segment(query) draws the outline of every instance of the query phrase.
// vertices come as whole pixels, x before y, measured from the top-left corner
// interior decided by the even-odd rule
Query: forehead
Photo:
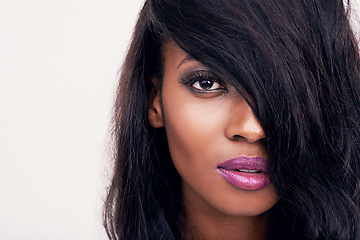
[[[165,61],[165,63],[171,59],[173,60],[177,60],[185,58],[188,56],[190,57],[187,53],[180,48],[176,43],[170,40],[166,41],[165,41],[162,47],[162,54]]]
[[[193,64],[200,65],[204,68],[211,68],[199,60],[196,59],[188,53],[186,52],[182,49],[173,41],[168,41],[163,44],[162,49],[162,53],[164,60],[164,62],[169,60],[178,61],[179,66],[178,64],[177,68],[187,63],[192,62]]]
[[[170,40],[165,40],[163,43],[162,49],[164,53],[165,52],[168,51],[168,52],[181,53],[185,53],[174,41]]]
[[[166,68],[171,68],[177,70],[178,70],[183,66],[188,64],[201,66],[205,68],[205,66],[191,56],[179,47],[175,42],[171,41],[168,41],[164,43],[162,48],[163,62],[165,70],[166,72]]]

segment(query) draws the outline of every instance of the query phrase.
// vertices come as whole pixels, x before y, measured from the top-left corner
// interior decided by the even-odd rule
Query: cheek
[[[186,101],[182,98],[164,98],[164,106],[165,126],[167,134],[169,147],[173,162],[181,175],[191,174],[188,169],[204,169],[205,171],[204,165],[212,166],[214,164],[210,162],[216,160],[211,157],[213,156],[221,141],[223,130],[223,119],[220,117],[224,115],[224,108],[222,108],[216,104],[207,104],[196,99],[192,99],[188,97]]]

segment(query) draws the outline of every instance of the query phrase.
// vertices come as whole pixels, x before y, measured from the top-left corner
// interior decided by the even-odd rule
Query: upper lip
[[[228,170],[237,170],[241,169],[252,170],[257,170],[262,172],[267,173],[267,160],[264,158],[260,156],[240,156],[236,157],[221,163],[218,167],[218,168],[222,168]]]

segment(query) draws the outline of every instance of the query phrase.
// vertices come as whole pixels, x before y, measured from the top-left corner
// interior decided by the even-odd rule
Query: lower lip
[[[270,184],[270,180],[267,174],[263,173],[246,173],[233,170],[228,170],[221,168],[217,169],[224,179],[231,184],[237,188],[244,190],[254,191],[259,190],[266,187]]]

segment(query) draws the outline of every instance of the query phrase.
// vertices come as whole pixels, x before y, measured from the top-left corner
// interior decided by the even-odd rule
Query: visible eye
[[[227,90],[226,85],[218,76],[209,71],[205,70],[197,70],[190,73],[184,77],[181,81],[184,84],[188,86],[192,90],[198,93],[211,93],[215,92],[222,91],[222,92]]]
[[[205,91],[210,91],[220,89],[224,89],[224,87],[218,83],[212,80],[205,79],[203,80],[198,80],[190,86],[198,90]]]

